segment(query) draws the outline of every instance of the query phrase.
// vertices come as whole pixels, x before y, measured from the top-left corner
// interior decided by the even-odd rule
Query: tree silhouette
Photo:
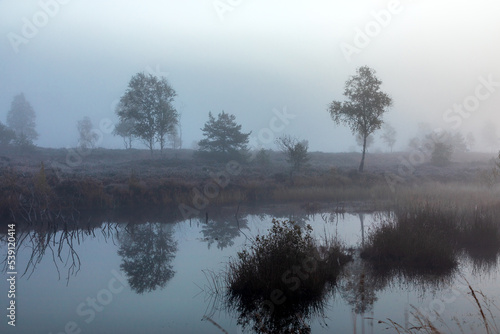
[[[382,132],[381,139],[389,146],[391,153],[393,150],[393,146],[395,145],[396,139],[396,130],[390,124],[386,123],[385,122],[382,126],[383,134]]]
[[[95,148],[96,143],[99,138],[98,132],[93,131],[93,127],[91,119],[86,115],[83,119],[77,122],[77,127],[79,134],[79,146],[84,149]]]
[[[134,121],[131,119],[124,119],[126,120],[122,120],[116,125],[114,131],[113,129],[113,134],[122,137],[124,144],[126,149],[131,149],[132,147],[132,142],[134,139]]]
[[[297,141],[299,140],[286,135],[277,139],[276,143],[278,147],[285,155],[287,163],[290,165],[290,171],[289,175],[291,184],[293,182],[293,173],[300,170],[309,160],[307,152],[308,148],[308,142],[304,140],[305,141]]]
[[[449,144],[448,144],[441,142],[435,142],[433,150],[431,154],[431,160],[434,165],[438,166],[442,166],[446,165],[450,163],[450,159],[453,153],[453,147]]]
[[[202,156],[227,160],[232,159],[242,160],[245,156],[248,150],[247,146],[248,142],[248,138],[251,133],[241,133],[241,127],[243,127],[235,122],[235,116],[224,112],[219,113],[216,120],[210,111],[209,114],[209,119],[201,130],[206,138],[198,142],[199,152]]]
[[[11,107],[7,115],[7,125],[15,132],[16,136],[15,142],[21,146],[32,146],[34,140],[36,140],[39,136],[35,129],[35,123],[36,115],[30,103],[26,99],[23,93],[15,96],[12,102]]]
[[[388,107],[392,105],[392,100],[388,95],[380,90],[381,82],[375,75],[375,71],[367,66],[364,66],[357,69],[357,74],[353,76],[346,82],[344,93],[348,100],[344,102],[334,101],[331,103],[328,110],[333,120],[337,124],[343,124],[348,126],[351,130],[353,134],[359,134],[363,139],[363,143],[362,158],[359,167],[359,171],[362,172],[364,168],[365,155],[368,136],[381,127],[382,123],[382,116]]]
[[[133,126],[132,135],[143,140],[152,153],[156,142],[160,144],[160,149],[162,152],[167,143],[168,134],[173,133],[178,122],[178,114],[172,103],[176,95],[176,91],[172,88],[164,77],[159,78],[150,74],[138,73],[132,77],[125,93],[120,99],[116,112],[120,119],[120,123],[125,122],[132,122]]]
[[[172,232],[166,229],[169,225],[157,223],[148,223],[139,225],[132,225],[129,230],[120,241],[121,243],[118,253],[122,258],[121,268],[127,276],[130,287],[139,294],[156,290],[158,288],[163,288],[166,284],[175,275],[171,263],[177,250],[177,244],[173,239]]]

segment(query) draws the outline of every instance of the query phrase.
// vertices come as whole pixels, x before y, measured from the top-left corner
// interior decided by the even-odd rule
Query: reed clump
[[[453,216],[449,212],[443,211],[437,206],[430,203],[419,203],[409,207],[397,208],[394,214],[385,219],[369,236],[368,241],[362,251],[361,256],[380,269],[399,270],[414,272],[445,272],[454,268],[457,264],[456,236],[459,231],[453,220]]]
[[[321,298],[328,284],[334,284],[342,266],[352,258],[338,242],[329,242],[320,246],[316,240],[311,236],[312,228],[308,225],[304,230],[292,222],[273,220],[273,224],[268,235],[257,236],[249,248],[238,252],[237,258],[229,262],[228,272],[226,278],[226,283],[232,296],[245,299],[274,299],[285,302],[302,301],[309,299]]]
[[[395,208],[393,213],[387,216],[380,223],[371,233],[361,255],[375,266],[382,269],[412,271],[433,273],[453,270],[457,266],[459,254],[466,252],[473,258],[478,253],[483,256],[485,252],[495,258],[500,250],[500,225],[495,218],[496,207],[489,206],[481,207],[470,205],[466,207],[455,202],[428,201],[413,197],[399,203]]]

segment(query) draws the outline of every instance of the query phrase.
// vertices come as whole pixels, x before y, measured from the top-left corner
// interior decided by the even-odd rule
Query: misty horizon
[[[288,113],[295,116],[284,129],[274,136],[289,135],[309,141],[310,151],[337,152],[359,151],[355,136],[345,127],[334,125],[326,109],[332,100],[344,100],[343,91],[345,83],[358,67],[367,65],[374,69],[382,82],[382,89],[393,98],[394,104],[382,118],[397,130],[396,151],[408,150],[409,140],[421,132],[420,122],[428,128],[474,134],[477,151],[495,151],[482,135],[486,126],[495,128],[497,138],[500,73],[496,61],[500,55],[500,49],[491,42],[500,27],[494,15],[500,5],[492,1],[441,3],[402,1],[349,3],[267,4],[244,2],[229,7],[217,1],[184,3],[150,1],[140,5],[130,2],[120,4],[48,0],[26,2],[0,1],[3,40],[0,46],[5,66],[1,69],[0,120],[4,124],[13,97],[22,92],[35,110],[39,137],[35,144],[42,147],[76,147],[78,143],[77,121],[88,115],[96,129],[118,123],[115,107],[133,75],[142,72],[166,77],[178,94],[173,104],[181,115],[183,148],[192,148],[202,137],[201,129],[208,118],[208,112],[234,114],[245,132],[252,132],[254,141],[275,115],[276,111]],[[121,139],[105,132],[100,146],[106,148],[124,148]],[[371,151],[387,151],[377,130]],[[276,149],[273,140],[263,144],[265,149]],[[134,148],[146,148],[136,141]]]

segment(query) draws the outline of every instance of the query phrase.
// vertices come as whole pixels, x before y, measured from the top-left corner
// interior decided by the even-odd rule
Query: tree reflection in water
[[[361,315],[362,333],[364,333],[366,316],[367,312],[373,312],[373,306],[377,299],[376,293],[383,290],[387,284],[387,277],[380,277],[374,274],[367,264],[356,255],[355,260],[348,264],[344,269],[343,277],[340,281],[340,287],[339,289],[344,300],[350,305],[353,314],[354,328],[356,328],[357,319],[357,315]],[[369,325],[373,330],[373,321],[369,320]]]
[[[80,270],[81,265],[81,261],[77,251],[77,246],[84,242],[87,237],[93,238],[97,233],[102,235],[107,243],[109,238],[114,241],[114,233],[117,231],[116,224],[108,223],[103,223],[98,227],[91,227],[90,223],[85,229],[79,225],[79,221],[72,219],[62,219],[61,221],[50,224],[29,225],[28,228],[19,226],[17,231],[16,254],[20,254],[20,250],[32,250],[27,259],[26,266],[22,272],[21,277],[28,275],[29,279],[36,270],[38,266],[44,259],[47,255],[51,259],[58,274],[58,278],[61,279],[61,272],[60,268],[67,268],[66,280],[68,285],[71,277],[77,275]],[[7,273],[7,256],[3,262],[3,271]],[[0,242],[4,241],[0,235]],[[8,240],[5,236],[5,244]]]
[[[220,215],[210,215],[210,219],[201,221],[202,225],[201,233],[204,235],[202,240],[208,242],[208,250],[216,241],[218,249],[222,250],[227,247],[230,247],[234,245],[234,239],[240,236],[242,232],[241,229],[248,229],[248,218],[240,218],[236,219],[234,216]]]
[[[177,243],[173,238],[173,234],[171,229],[172,225],[157,223],[146,223],[141,225],[133,224],[129,224],[125,230],[127,232],[119,237],[120,245],[118,253],[122,258],[121,268],[127,276],[130,287],[139,294],[156,290],[158,288],[163,288],[175,273],[171,264],[177,250]]]

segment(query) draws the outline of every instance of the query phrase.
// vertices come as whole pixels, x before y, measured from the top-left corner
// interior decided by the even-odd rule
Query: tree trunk
[[[150,138],[149,141],[149,147],[151,156],[153,156],[153,154],[154,142],[152,138]]]
[[[163,156],[163,152],[165,144],[165,134],[161,134],[159,139],[160,145],[160,156]]]
[[[362,173],[364,169],[364,163],[366,150],[367,136],[368,135],[363,135],[363,143],[362,158],[359,167],[359,172]]]

